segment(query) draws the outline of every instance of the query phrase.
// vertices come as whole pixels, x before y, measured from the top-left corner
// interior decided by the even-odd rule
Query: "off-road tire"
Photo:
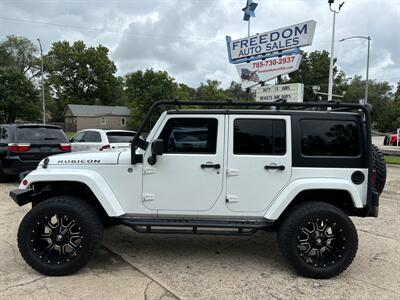
[[[278,244],[283,255],[298,274],[307,277],[319,279],[327,279],[335,276],[346,270],[353,260],[356,254],[358,247],[358,236],[354,225],[348,216],[339,209],[327,203],[314,201],[310,201],[295,206],[289,213],[285,215],[278,230]],[[336,252],[336,259],[330,258],[333,252],[323,252],[327,259],[326,266],[323,262],[317,266],[312,262],[306,260],[310,258],[302,252],[300,246],[300,241],[303,237],[304,228],[317,220],[322,221],[330,225],[332,229],[337,235],[337,241],[329,244],[333,248],[338,248],[338,252]]]
[[[372,153],[372,162],[373,170],[375,171],[376,175],[376,183],[375,188],[376,190],[380,195],[383,191],[385,186],[387,173],[386,165],[383,154],[376,145],[372,145],[371,149]]]
[[[32,268],[45,275],[54,276],[68,275],[76,272],[80,269],[96,254],[98,249],[101,245],[103,233],[103,223],[97,211],[88,203],[81,199],[69,196],[57,196],[39,203],[32,208],[25,216],[21,222],[18,232],[18,244],[19,250],[23,258]],[[72,220],[75,221],[74,231],[79,230],[74,241],[71,236],[67,236],[72,229],[68,228],[65,234],[65,238],[68,242],[73,241],[73,247],[68,246],[65,252],[70,256],[72,248],[76,250],[73,256],[65,258],[64,249],[63,245],[63,254],[55,254],[55,260],[51,262],[46,259],[47,255],[53,259],[49,254],[43,254],[43,249],[38,254],[38,241],[43,239],[43,234],[34,233],[34,230],[40,231],[36,227],[43,223],[43,229],[48,225],[48,216],[52,216],[59,220],[61,216],[67,216],[65,224]],[[62,228],[63,221],[59,221],[60,229],[54,228],[54,234],[60,236]],[[57,256],[62,257],[63,261],[59,262]],[[59,243],[62,245],[59,240],[53,244]],[[50,253],[54,256],[54,251]]]

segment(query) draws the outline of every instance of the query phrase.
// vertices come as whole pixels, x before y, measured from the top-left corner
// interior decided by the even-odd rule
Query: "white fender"
[[[362,200],[360,194],[355,185],[348,181],[349,180],[334,178],[307,178],[305,179],[298,179],[290,182],[278,196],[271,204],[267,209],[264,217],[269,220],[277,220],[284,211],[295,197],[301,192],[306,190],[325,189],[343,190],[349,192],[353,202],[354,206],[358,208],[362,208],[363,206]]]
[[[107,183],[101,175],[95,171],[86,169],[84,170],[62,168],[64,169],[42,169],[33,171],[24,178],[31,184],[37,182],[64,181],[69,181],[80,182],[88,186],[97,198],[108,215],[114,217],[123,215],[125,212]],[[28,188],[21,183],[19,189],[25,189]]]

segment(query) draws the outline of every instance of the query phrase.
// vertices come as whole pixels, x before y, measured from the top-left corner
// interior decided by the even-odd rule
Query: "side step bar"
[[[179,220],[175,219],[155,220],[135,219],[127,218],[123,218],[118,220],[120,224],[128,226],[140,233],[155,233],[178,234],[192,234],[215,235],[251,235],[262,229],[272,229],[274,223],[268,222],[242,222],[230,221],[208,220]]]

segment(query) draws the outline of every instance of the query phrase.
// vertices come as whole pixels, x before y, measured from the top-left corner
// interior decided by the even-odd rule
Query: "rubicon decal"
[[[96,164],[101,163],[101,160],[89,159],[88,160],[84,159],[79,159],[77,160],[58,160],[58,164]]]

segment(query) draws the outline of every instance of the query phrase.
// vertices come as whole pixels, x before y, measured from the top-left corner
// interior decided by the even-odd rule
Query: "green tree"
[[[254,101],[255,97],[255,93],[249,90],[243,90],[240,83],[238,83],[234,81],[232,81],[230,85],[225,91],[226,99],[228,99],[238,101]]]
[[[63,118],[62,114],[67,104],[123,105],[126,99],[122,87],[122,79],[115,76],[117,69],[115,65],[108,56],[109,49],[101,45],[94,47],[86,47],[83,41],[76,41],[72,45],[66,41],[61,42],[55,42],[45,58],[45,70],[47,74],[47,84],[56,102],[54,106],[53,119],[61,121]]]
[[[369,80],[368,103],[372,105],[373,109],[372,114],[372,119],[375,129],[383,132],[391,130],[396,127],[396,123],[400,115],[397,103],[393,99],[392,86],[386,81],[381,82],[374,80]],[[354,76],[354,77],[349,84],[347,90],[345,97],[345,102],[350,102],[359,103],[359,99],[364,99],[365,95],[365,80],[362,80],[361,76]]]
[[[221,82],[220,82],[216,80],[207,80],[206,84],[202,83],[200,85],[196,90],[196,96],[195,96],[197,100],[211,101],[216,100],[226,100],[227,98],[225,92],[221,87],[220,89]]]
[[[330,58],[328,51],[322,50],[324,51],[302,52],[303,57],[298,70],[289,74],[290,79],[284,83],[304,83],[304,101],[315,101],[319,99],[319,96],[313,93],[312,86],[316,85],[320,86],[320,92],[328,93],[329,72]],[[344,73],[338,70],[336,66],[334,66],[334,81],[333,94],[342,94],[342,92],[346,90],[346,77]],[[327,96],[322,96],[322,99],[327,99]],[[334,59],[334,63],[336,63],[336,59]]]
[[[0,111],[2,112],[2,116],[5,122],[15,122],[16,119],[21,119],[25,121],[36,121],[40,114],[38,95],[33,85],[21,72],[14,70],[0,70]]]
[[[135,128],[141,123],[152,104],[156,101],[161,100],[168,100],[175,99],[177,96],[178,85],[173,77],[169,76],[166,71],[156,71],[149,69],[144,72],[140,71],[130,73],[125,76],[125,87],[132,116],[132,127]],[[157,113],[151,121],[154,123],[157,117]]]
[[[28,39],[25,37],[12,36],[8,36],[5,40],[0,43],[0,69],[13,69],[19,72],[25,76],[30,79],[40,74],[39,61],[37,56],[38,50],[36,46]]]

